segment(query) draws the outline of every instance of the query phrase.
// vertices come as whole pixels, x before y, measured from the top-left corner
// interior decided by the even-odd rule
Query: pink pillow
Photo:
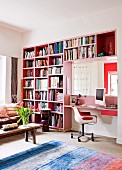
[[[7,106],[2,106],[0,109],[0,117],[9,117],[7,114],[6,107]]]
[[[14,110],[7,110],[7,115],[10,117],[14,116],[18,116],[18,112]]]

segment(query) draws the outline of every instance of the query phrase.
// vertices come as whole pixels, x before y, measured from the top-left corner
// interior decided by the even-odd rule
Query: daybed
[[[0,128],[2,128],[2,125],[6,124],[17,123],[17,120],[21,117],[17,114],[19,113],[15,110],[15,108],[20,107],[20,102],[18,103],[14,103],[8,104],[0,105]]]

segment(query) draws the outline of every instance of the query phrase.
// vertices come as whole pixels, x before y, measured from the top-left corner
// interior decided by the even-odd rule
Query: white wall
[[[56,41],[64,39],[82,35],[109,31],[115,29],[117,30],[117,47],[118,67],[118,76],[119,80],[118,89],[119,90],[118,101],[119,106],[118,111],[118,115],[117,120],[112,123],[111,125],[111,129],[113,129],[113,137],[115,134],[116,129],[117,131],[117,135],[116,133],[117,139],[117,143],[122,143],[122,122],[121,124],[122,116],[122,109],[121,105],[122,97],[122,89],[121,91],[122,83],[122,75],[121,77],[122,71],[122,47],[121,49],[122,43],[122,26],[121,22],[122,14],[122,6],[117,6],[119,7],[112,8],[108,10],[101,11],[93,14],[82,17],[76,18],[77,19],[66,21],[68,22],[57,23],[50,25],[44,25],[39,29],[24,34],[23,39],[23,47],[39,45],[40,44],[47,43],[52,41]],[[103,121],[103,130],[107,130],[107,126]],[[115,124],[117,124],[117,127],[115,127]]]
[[[46,25],[42,25],[42,27],[24,34],[23,41],[23,45],[24,47],[29,46],[37,45],[50,42],[64,39],[82,35],[95,33],[109,30],[118,29],[120,29],[119,28],[121,24],[121,14],[122,6],[121,6],[119,7],[118,7],[107,10],[100,12],[95,13],[91,15],[88,15],[83,17],[79,17],[75,19],[69,20],[66,22],[60,22],[52,23],[52,25]]]
[[[0,54],[4,55],[5,56],[10,56],[19,58],[21,57],[22,47],[22,34],[16,31],[14,31],[10,29],[4,27],[0,27]]]
[[[0,76],[0,103],[5,103],[5,98],[6,86],[5,88],[6,80],[6,76],[5,78],[6,72],[6,56],[0,56],[0,71],[1,69]]]
[[[11,57],[14,57],[19,58],[18,71],[19,74],[18,79],[18,100],[20,100],[20,83],[22,75],[22,69],[21,62],[20,58],[22,57],[22,33],[3,27],[0,27],[0,55],[5,56],[6,60],[6,72],[5,72],[4,71],[2,75],[5,76],[5,73],[6,73],[6,80],[5,95],[6,93],[4,102],[10,103],[11,101]]]

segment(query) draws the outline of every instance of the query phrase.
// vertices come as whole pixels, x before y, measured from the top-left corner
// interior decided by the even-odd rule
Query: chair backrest
[[[72,107],[74,111],[74,115],[75,121],[78,121],[76,122],[81,123],[81,116],[77,108],[76,107]]]

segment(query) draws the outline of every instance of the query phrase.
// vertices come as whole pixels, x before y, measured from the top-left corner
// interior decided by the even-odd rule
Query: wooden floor
[[[33,139],[29,137],[29,141],[27,142],[25,142],[24,134],[16,135],[17,136],[8,137],[1,139],[0,140],[0,159],[14,154],[25,150],[36,146],[49,141],[53,140],[64,141],[64,142],[78,146],[81,146],[89,148],[105,153],[114,155],[122,158],[122,145],[116,144],[116,139],[112,138],[105,137],[101,136],[95,136],[95,141],[93,142],[90,140],[86,142],[79,142],[78,143],[76,135],[72,140],[71,137],[71,133],[69,132],[59,132],[54,130],[50,130],[50,132],[42,132],[42,130],[41,128],[37,130],[36,143],[37,144],[33,144],[32,140]]]

